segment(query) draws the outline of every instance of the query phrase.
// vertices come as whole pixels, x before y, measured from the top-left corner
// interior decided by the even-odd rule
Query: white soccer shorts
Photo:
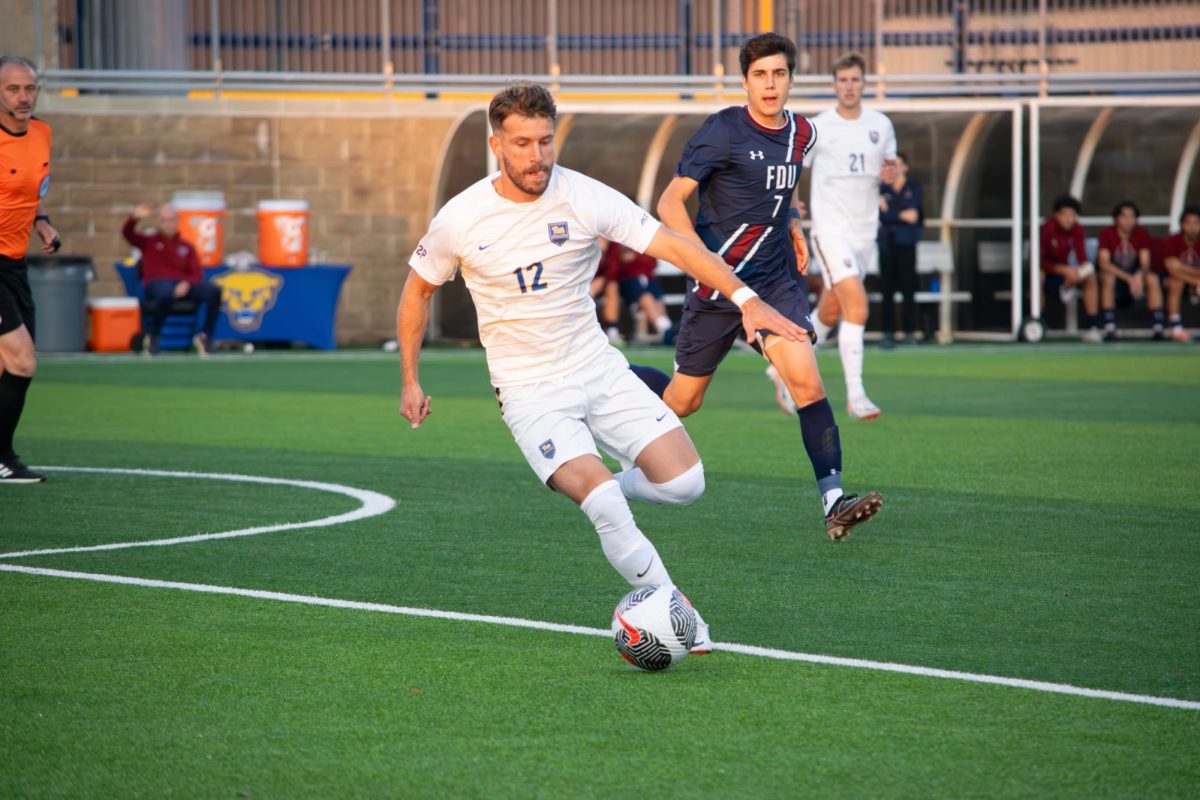
[[[814,233],[812,237],[814,259],[820,264],[820,272],[827,289],[849,277],[863,278],[875,263],[878,257],[876,241],[872,239],[859,240]]]
[[[570,374],[541,383],[502,388],[498,392],[503,418],[531,468],[544,484],[566,462],[583,455],[599,455],[597,444],[607,452],[632,463],[646,446],[664,434],[682,425],[677,416],[629,368],[628,363],[620,352],[610,347],[592,363]]]

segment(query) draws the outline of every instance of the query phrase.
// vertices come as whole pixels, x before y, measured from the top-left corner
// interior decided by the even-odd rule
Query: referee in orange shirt
[[[0,485],[38,483],[46,479],[23,464],[13,450],[13,438],[36,367],[35,334],[35,312],[26,258],[31,229],[39,236],[42,253],[56,252],[60,244],[57,232],[39,206],[49,186],[51,131],[48,125],[32,116],[39,89],[37,71],[31,62],[19,56],[0,56]]]

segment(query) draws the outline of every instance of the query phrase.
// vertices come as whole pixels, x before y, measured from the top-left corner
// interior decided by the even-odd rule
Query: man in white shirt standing
[[[879,418],[881,411],[867,396],[862,379],[865,324],[870,310],[862,278],[876,251],[879,216],[880,181],[891,182],[897,151],[894,129],[886,115],[861,105],[866,63],[860,55],[851,53],[837,60],[832,68],[837,104],[813,119],[817,132],[817,141],[804,163],[811,171],[810,213],[812,218],[813,247],[825,285],[814,322],[819,343],[841,318],[837,339],[846,383],[849,414],[861,420]]]
[[[620,351],[612,347],[598,324],[589,288],[599,262],[601,237],[670,262],[729,296],[741,308],[748,339],[765,329],[795,341],[808,333],[763,302],[714,253],[668,229],[620,193],[586,175],[554,165],[555,102],[545,86],[518,82],[497,94],[489,106],[490,146],[501,168],[453,198],[439,211],[413,254],[398,311],[397,325],[403,384],[400,411],[416,430],[431,412],[431,401],[419,384],[418,361],[431,297],[460,267],[477,311],[480,335],[503,418],[530,466],[545,485],[575,501],[594,524],[609,563],[633,586],[674,585],[654,547],[636,525],[626,497],[661,504],[689,504],[704,490],[703,468],[695,448],[676,415],[636,376]],[[629,467],[614,476],[601,460],[597,444]],[[701,619],[693,653],[711,650],[707,627]]]

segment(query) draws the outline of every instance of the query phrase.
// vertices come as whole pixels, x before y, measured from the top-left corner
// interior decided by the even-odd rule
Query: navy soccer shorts
[[[25,324],[32,337],[35,329],[35,313],[32,292],[28,278],[28,267],[22,262],[0,257],[0,335],[7,334]]]
[[[723,298],[713,302],[689,293],[684,309],[676,342],[676,372],[693,377],[704,377],[713,374],[743,329],[741,311],[731,302]],[[815,337],[806,294],[795,281],[789,278],[759,292],[761,298],[786,317],[806,329],[811,337]],[[761,329],[759,333],[763,338],[775,332]],[[753,341],[751,345],[761,353],[759,342]]]

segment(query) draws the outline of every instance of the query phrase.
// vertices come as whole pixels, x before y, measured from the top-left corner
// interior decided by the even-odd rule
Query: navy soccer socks
[[[670,382],[671,378],[664,372],[654,367],[630,364],[630,368],[638,378],[644,382],[655,394],[661,398]]]

